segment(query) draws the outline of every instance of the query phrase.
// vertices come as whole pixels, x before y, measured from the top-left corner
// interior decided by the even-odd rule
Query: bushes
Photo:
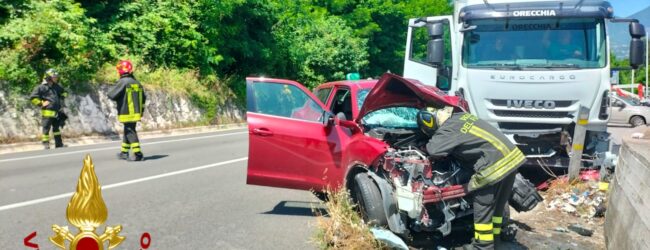
[[[85,16],[85,10],[78,4],[70,0],[58,0],[56,1],[31,1],[19,10],[20,17],[11,19],[2,25],[0,32],[0,79],[7,80],[11,90],[23,93],[31,91],[32,87],[40,82],[41,75],[47,68],[54,67],[60,71],[63,84],[75,89],[77,85],[70,83],[91,79],[95,72],[102,64],[110,47],[101,43],[107,39],[100,31],[92,26],[95,20]]]
[[[214,84],[220,85],[214,99],[224,98],[223,93],[235,93],[241,104],[245,95],[244,76],[259,75],[294,79],[312,86],[327,81],[343,79],[346,72],[359,71],[364,76],[378,76],[387,70],[400,73],[402,67],[407,18],[452,12],[445,0],[430,1],[418,0],[401,1],[365,0],[342,1],[338,0],[309,1],[249,0],[219,1],[209,0],[174,1],[162,0],[117,1],[71,0],[9,0],[0,3],[0,39],[0,80],[5,80],[12,92],[27,94],[40,80],[43,71],[53,66],[61,72],[63,85],[75,91],[83,91],[91,82],[113,82],[116,77],[110,68],[121,58],[135,58],[137,74],[144,84],[164,87],[171,91],[190,87],[192,92],[215,91]],[[214,105],[213,99],[199,98],[204,105]],[[191,83],[184,84],[178,79],[169,79],[177,76]]]

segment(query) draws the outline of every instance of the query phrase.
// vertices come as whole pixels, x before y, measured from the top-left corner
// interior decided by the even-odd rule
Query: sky
[[[640,11],[644,9],[650,5],[650,0],[609,0],[610,4],[614,7],[614,15],[618,17],[627,17]]]

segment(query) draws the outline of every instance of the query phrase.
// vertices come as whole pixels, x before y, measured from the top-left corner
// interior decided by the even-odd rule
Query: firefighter
[[[505,207],[510,196],[513,185],[518,168],[525,162],[525,157],[521,151],[493,126],[471,114],[462,112],[453,113],[453,107],[447,107],[440,109],[426,108],[418,112],[417,121],[419,127],[422,132],[431,138],[425,147],[428,153],[433,159],[451,156],[463,166],[473,166],[474,173],[471,177],[470,182],[464,185],[466,193],[473,193],[474,223],[474,239],[472,245],[474,249],[494,249],[496,239],[498,246]]]
[[[64,147],[61,135],[59,117],[62,113],[61,112],[64,98],[67,96],[67,92],[58,84],[59,74],[54,68],[49,68],[45,73],[41,84],[35,87],[29,98],[33,104],[41,108],[42,124],[42,135],[41,139],[44,149],[50,149],[50,127],[52,130],[56,148]]]
[[[119,122],[123,123],[124,132],[121,151],[118,155],[119,159],[129,160],[129,149],[135,155],[134,161],[143,161],[143,154],[141,150],[141,146],[137,135],[136,128],[137,123],[141,120],[145,107],[146,95],[142,86],[135,78],[133,74],[133,67],[130,61],[126,60],[121,60],[117,66],[117,70],[120,77],[115,86],[109,91],[108,96],[111,100],[115,101],[117,105],[118,117]]]

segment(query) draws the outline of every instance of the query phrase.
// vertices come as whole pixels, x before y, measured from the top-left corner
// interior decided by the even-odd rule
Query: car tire
[[[635,127],[647,124],[646,123],[646,121],[643,117],[639,116],[632,116],[630,119],[630,124],[634,127]]]
[[[367,173],[359,173],[354,177],[355,183],[353,189],[353,198],[358,206],[358,209],[362,216],[365,222],[375,226],[383,226],[387,225],[387,220],[384,208],[381,194],[378,187]]]

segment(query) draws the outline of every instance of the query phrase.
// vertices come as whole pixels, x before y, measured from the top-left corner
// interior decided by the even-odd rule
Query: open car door
[[[325,109],[323,104],[305,87],[294,81],[280,79],[260,78],[247,78],[247,120],[249,132],[249,152],[247,176],[247,184],[309,190],[309,189],[320,190],[325,186],[327,170],[332,170],[340,160],[335,156],[340,155],[340,143],[328,136],[331,132],[324,120]]]

